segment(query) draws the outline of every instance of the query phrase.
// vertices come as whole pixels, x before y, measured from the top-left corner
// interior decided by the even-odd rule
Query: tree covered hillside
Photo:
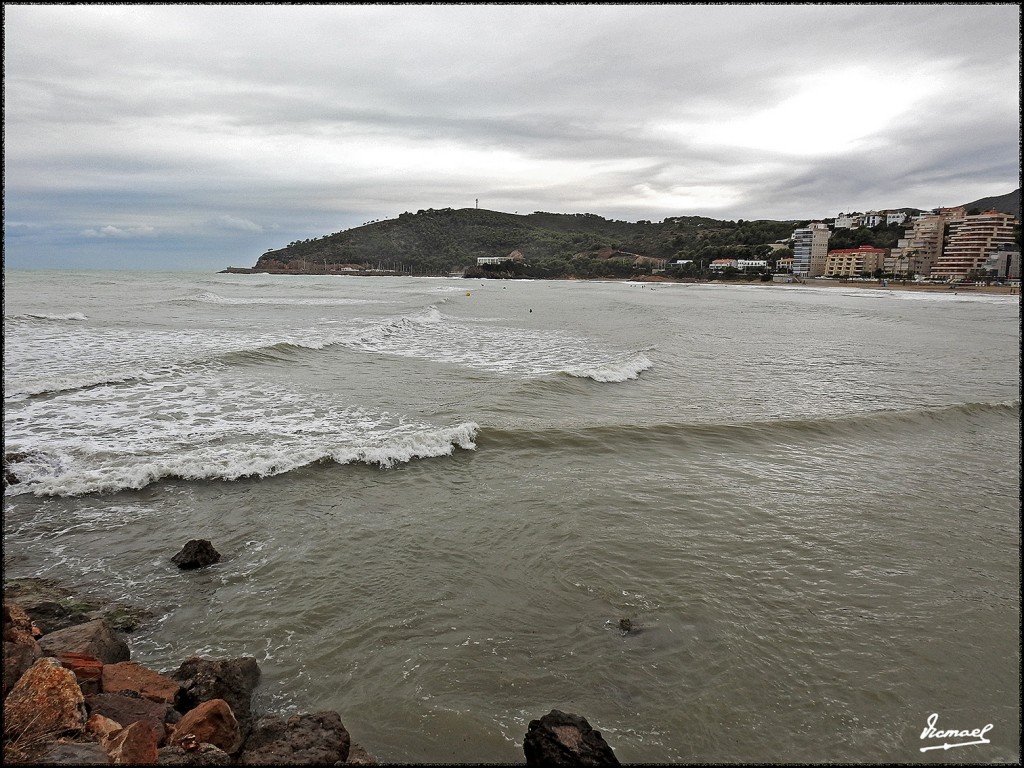
[[[283,248],[264,253],[257,262],[255,270],[335,271],[342,265],[367,268],[379,267],[414,273],[445,273],[475,266],[477,257],[506,257],[517,250],[536,276],[590,276],[607,273],[599,266],[625,254],[660,259],[710,259],[728,256],[756,256],[755,247],[789,238],[794,229],[807,223],[798,221],[722,221],[701,217],[674,217],[658,223],[609,220],[593,214],[561,214],[541,212],[523,215],[476,209],[427,209],[313,239],[294,242]]]

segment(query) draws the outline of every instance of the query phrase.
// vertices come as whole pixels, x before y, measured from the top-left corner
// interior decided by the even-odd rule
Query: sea
[[[263,674],[253,708],[285,715],[335,709],[355,741],[384,763],[521,763],[527,725],[554,709],[583,715],[624,763],[951,763],[1020,761],[1021,321],[1019,296],[794,285],[481,280],[429,277],[5,270],[4,276],[4,449],[19,482],[4,489],[4,576],[50,578],[78,592],[149,609],[154,618],[129,638],[133,661],[171,672],[188,656],[256,658]],[[223,558],[205,569],[182,572],[170,560],[190,539],[208,539]]]

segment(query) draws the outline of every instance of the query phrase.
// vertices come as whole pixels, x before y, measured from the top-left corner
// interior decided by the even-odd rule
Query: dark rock
[[[642,626],[628,618],[623,618],[619,620],[618,625],[620,632],[623,636],[639,634],[642,630]]]
[[[352,743],[350,747],[349,754],[346,760],[346,764],[353,765],[377,765],[377,760],[373,755],[367,752],[365,748],[358,744]]]
[[[131,606],[113,605],[104,610],[102,617],[108,621],[118,632],[132,632],[155,617],[151,610]]]
[[[238,722],[243,739],[247,736],[252,723],[251,700],[260,678],[260,670],[255,658],[250,657],[222,660],[210,660],[197,657],[189,657],[169,677],[181,683],[181,688],[175,700],[175,708],[184,714],[206,700],[223,699],[231,709]]]
[[[100,618],[106,618],[116,631],[128,632],[133,631],[153,617],[153,613],[144,608],[78,597],[52,580],[33,578],[22,578],[5,582],[4,591],[5,599],[17,602],[44,634],[53,632]]]
[[[4,581],[4,599],[14,600],[28,610],[33,604],[44,601],[55,601],[60,602],[72,597],[72,593],[54,581],[46,579],[29,577]]]
[[[172,562],[182,569],[193,569],[207,566],[218,562],[221,556],[209,540],[190,540],[179,553],[172,557]]]
[[[3,663],[2,692],[5,699],[23,674],[31,667],[42,654],[38,644],[33,640],[31,644],[3,642]]]
[[[157,764],[162,765],[184,765],[188,766],[213,765],[232,765],[232,758],[228,754],[211,744],[198,743],[193,748],[189,749],[176,745],[159,748]]]
[[[599,732],[593,729],[584,717],[555,710],[530,724],[523,745],[527,766],[616,766],[620,763]]]
[[[99,714],[125,727],[139,721],[148,723],[156,732],[158,744],[166,739],[166,722],[173,722],[174,716],[170,705],[146,700],[137,695],[132,696],[127,693],[102,693],[85,697],[85,704],[90,715]]]
[[[32,455],[25,452],[6,452],[3,457],[3,486],[18,484],[21,481],[13,469],[13,465],[24,461]]]
[[[44,635],[38,642],[44,654],[56,656],[71,653],[84,654],[94,656],[107,664],[130,660],[130,650],[127,644],[105,619],[98,619]]]
[[[95,742],[79,742],[63,743],[53,742],[44,746],[39,757],[31,762],[36,764],[51,765],[103,765],[110,764],[110,760],[105,749],[99,744]]]
[[[257,720],[238,760],[239,764],[274,765],[327,765],[343,763],[348,759],[350,748],[350,737],[337,712],[322,711],[317,713],[291,716],[286,719],[279,715],[266,715]]]
[[[51,601],[42,601],[26,606],[26,611],[44,635],[50,633],[88,622],[90,618],[87,613],[59,602]]]

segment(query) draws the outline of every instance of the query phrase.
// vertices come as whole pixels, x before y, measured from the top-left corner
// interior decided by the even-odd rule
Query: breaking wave
[[[80,322],[87,321],[87,316],[80,312],[71,312],[73,313],[58,314],[27,313],[9,316],[5,316],[5,323],[10,322]]]
[[[326,297],[322,298],[302,297],[290,298],[278,296],[264,297],[247,297],[241,298],[227,297],[211,292],[201,292],[195,295],[177,299],[174,303],[197,303],[221,305],[235,305],[239,306],[260,305],[326,306],[374,305],[395,303],[378,299],[365,299],[342,297]]]
[[[644,352],[616,352],[600,347],[594,340],[559,331],[460,323],[444,316],[435,305],[413,314],[391,319],[340,341],[347,348],[365,353],[384,354],[423,359],[520,378],[530,378],[561,374],[603,382],[619,382],[637,378],[642,371],[651,368],[653,364]]]

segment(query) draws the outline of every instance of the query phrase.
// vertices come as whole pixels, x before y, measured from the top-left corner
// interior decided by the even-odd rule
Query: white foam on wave
[[[322,403],[322,398],[295,392],[267,391],[257,383],[227,382],[210,371],[127,387],[105,386],[67,393],[58,398],[24,402],[5,411],[6,449],[26,455],[12,468],[21,482],[8,488],[6,493],[71,496],[142,488],[169,476],[190,480],[227,480],[278,475],[316,462],[365,463],[386,468],[416,459],[451,455],[456,448],[475,449],[476,423],[439,426],[368,409]]]
[[[59,322],[71,321],[72,322],[83,322],[88,320],[87,316],[80,312],[71,312],[73,313],[60,314],[28,313],[6,317],[4,321],[36,321]]]
[[[190,365],[218,365],[227,355],[259,351],[281,345],[302,349],[319,350],[335,343],[334,332],[324,323],[318,327],[279,332],[230,331],[213,333],[208,330],[167,330],[73,327],[41,327],[12,329],[5,339],[4,391],[5,401],[15,401],[40,394],[62,392],[112,383],[155,380],[176,375]]]
[[[443,315],[435,305],[418,313],[391,320],[337,341],[345,347],[366,353],[395,355],[435,361],[522,378],[534,378],[561,373],[590,378],[600,382],[618,382],[637,377],[641,371],[653,367],[651,362],[643,353],[624,353],[603,348],[594,340],[559,331],[513,327],[492,327],[477,321],[457,322]]]
[[[607,363],[564,370],[567,375],[582,378],[589,378],[595,381],[605,383],[609,382],[614,383],[637,379],[642,371],[652,368],[653,364],[645,354],[639,353],[618,360],[607,361]]]
[[[300,297],[292,298],[276,296],[250,297],[227,297],[211,292],[202,292],[181,300],[212,304],[245,306],[250,305],[336,306],[390,304],[395,302],[378,299],[364,299],[345,297],[315,298],[311,297]]]

